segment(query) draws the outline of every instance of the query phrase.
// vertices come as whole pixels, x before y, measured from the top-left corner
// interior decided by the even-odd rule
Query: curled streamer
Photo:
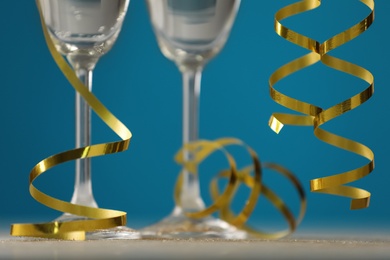
[[[10,234],[14,236],[23,236],[52,238],[72,240],[84,240],[86,232],[95,230],[112,228],[126,225],[126,212],[108,209],[95,208],[69,203],[47,195],[36,188],[33,183],[41,174],[55,166],[69,161],[115,153],[127,150],[132,135],[129,129],[110,112],[88,89],[77,77],[75,73],[62,56],[56,49],[48,33],[46,25],[43,20],[41,8],[37,0],[37,4],[40,15],[44,36],[50,52],[54,60],[75,90],[82,96],[96,114],[122,139],[121,141],[98,144],[67,151],[48,157],[37,164],[30,173],[29,184],[30,193],[33,198],[44,205],[59,211],[85,217],[90,219],[65,222],[57,222],[30,224],[12,224]]]
[[[368,208],[371,194],[367,191],[359,188],[344,185],[357,180],[371,173],[374,168],[374,154],[367,146],[324,130],[320,127],[325,123],[359,106],[371,98],[374,91],[374,76],[367,70],[354,64],[329,55],[328,52],[342,45],[358,36],[367,30],[374,21],[374,0],[359,0],[371,10],[368,16],[358,23],[346,30],[330,38],[322,43],[294,31],[282,25],[281,20],[316,8],[321,4],[321,0],[303,0],[280,9],[275,16],[275,30],[278,35],[287,40],[312,52],[288,63],[276,70],[269,78],[270,95],[273,100],[283,106],[301,113],[305,115],[298,115],[279,113],[273,113],[268,124],[277,134],[285,124],[304,126],[313,126],[315,136],[321,141],[364,157],[369,160],[367,164],[349,171],[329,176],[313,179],[310,182],[311,191],[351,198],[351,209]],[[366,82],[369,86],[361,92],[329,108],[325,109],[290,97],[276,90],[273,86],[280,80],[300,70],[313,65],[319,61],[325,65],[336,70],[355,76]]]
[[[219,211],[221,219],[237,227],[246,231],[255,237],[266,239],[277,239],[290,234],[295,230],[303,218],[306,210],[306,198],[302,186],[297,178],[289,171],[280,165],[272,163],[266,163],[262,165],[255,151],[240,140],[235,138],[222,138],[214,141],[201,140],[185,144],[181,150],[176,155],[175,160],[180,164],[191,174],[197,174],[197,166],[212,153],[219,151],[225,155],[229,165],[229,169],[222,171],[214,177],[210,183],[210,191],[213,203],[202,211],[184,213],[189,217],[194,218],[202,218]],[[257,204],[259,196],[263,194],[274,206],[274,207],[280,211],[288,223],[289,229],[271,233],[262,232],[248,226],[246,224]],[[269,168],[279,173],[290,181],[298,192],[300,201],[300,208],[299,215],[296,219],[292,212],[280,197],[273,192],[272,190],[262,183],[262,168]],[[225,147],[235,145],[242,146],[249,154],[252,160],[252,164],[242,169],[238,170],[234,158]],[[240,184],[244,184],[251,189],[249,196],[242,209],[238,214],[234,214],[230,207],[231,202]],[[174,197],[177,205],[181,204],[180,197],[182,184],[182,174],[180,174],[176,183]],[[228,178],[229,182],[223,192],[219,192],[217,180],[221,178]],[[190,152],[194,158],[190,161],[184,160],[184,151]]]

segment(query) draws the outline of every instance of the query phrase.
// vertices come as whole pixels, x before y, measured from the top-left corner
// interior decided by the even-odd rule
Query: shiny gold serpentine
[[[313,126],[315,136],[321,141],[364,157],[369,160],[367,164],[349,171],[329,176],[313,179],[310,182],[311,191],[351,198],[351,209],[359,209],[368,207],[371,194],[367,191],[359,188],[347,186],[345,184],[361,179],[372,172],[374,168],[374,154],[367,146],[352,140],[334,134],[319,128],[327,122],[359,106],[372,97],[374,90],[374,77],[368,70],[356,65],[329,55],[330,51],[342,45],[360,35],[368,29],[374,20],[374,0],[359,0],[371,10],[368,16],[359,23],[321,43],[315,40],[300,34],[282,25],[280,21],[297,14],[317,8],[321,4],[321,0],[303,0],[280,9],[275,16],[275,30],[278,35],[287,40],[312,52],[288,63],[276,70],[270,77],[269,82],[271,98],[281,105],[305,115],[298,115],[279,113],[274,113],[269,120],[270,127],[278,134],[284,124],[300,126]],[[289,97],[276,90],[273,86],[280,80],[304,68],[311,66],[320,61],[329,67],[359,78],[368,83],[368,88],[344,101],[326,109]]]
[[[53,238],[71,240],[84,240],[86,232],[101,229],[106,229],[126,225],[126,212],[108,209],[95,208],[69,203],[47,195],[36,188],[33,184],[37,177],[46,171],[57,165],[73,160],[87,158],[120,152],[127,150],[132,135],[129,129],[112,114],[88,89],[77,77],[75,73],[62,56],[56,49],[50,37],[42,16],[42,12],[38,0],[37,4],[40,15],[44,36],[50,52],[54,60],[70,83],[74,88],[85,100],[96,113],[122,140],[120,141],[93,145],[63,152],[49,157],[39,162],[31,171],[29,181],[30,193],[33,198],[44,205],[59,211],[85,217],[90,219],[65,222],[55,222],[36,224],[12,224],[10,234],[13,236],[19,236]]]
[[[210,183],[210,193],[214,202],[203,210],[196,212],[190,212],[184,213],[191,218],[202,218],[218,212],[221,218],[231,224],[241,229],[245,230],[254,237],[265,239],[277,239],[288,235],[295,231],[298,225],[302,220],[306,210],[306,199],[304,190],[298,179],[289,171],[282,166],[272,163],[266,163],[262,165],[255,151],[240,140],[235,138],[222,138],[214,141],[201,140],[185,144],[181,150],[176,154],[175,160],[185,168],[191,174],[197,174],[197,166],[206,158],[214,152],[221,151],[226,157],[229,164],[229,169],[222,171],[214,177]],[[289,228],[285,230],[270,233],[259,231],[246,225],[246,224],[257,204],[258,198],[262,193],[284,217],[288,221]],[[297,219],[281,198],[265,185],[262,182],[262,168],[268,168],[280,173],[292,183],[298,192],[300,201],[300,211]],[[252,165],[245,167],[241,170],[237,170],[236,162],[233,157],[228,151],[226,147],[233,145],[243,146],[249,154],[252,160]],[[234,214],[230,209],[230,205],[234,195],[241,183],[243,183],[251,189],[249,196],[242,209],[238,214]],[[176,205],[181,205],[180,197],[182,185],[182,173],[181,173],[176,184],[174,196]],[[220,194],[217,183],[219,178],[228,178],[229,181],[224,191]],[[186,161],[183,156],[185,151],[192,153],[193,157],[192,161]]]

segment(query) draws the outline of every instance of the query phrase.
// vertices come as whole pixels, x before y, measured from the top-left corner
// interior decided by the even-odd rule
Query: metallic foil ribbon
[[[235,138],[223,138],[213,141],[201,140],[185,144],[179,152],[175,155],[175,160],[180,164],[191,174],[197,174],[197,166],[206,158],[213,153],[219,151],[225,155],[229,165],[229,169],[222,171],[214,177],[210,183],[210,193],[213,200],[212,204],[201,211],[184,213],[191,218],[202,218],[218,212],[221,218],[231,224],[241,229],[245,230],[254,237],[265,239],[277,239],[291,234],[302,220],[306,210],[306,199],[304,191],[298,179],[289,171],[280,165],[272,163],[266,163],[262,165],[255,151],[240,140]],[[246,223],[257,205],[258,197],[262,194],[271,202],[275,208],[279,210],[288,223],[289,227],[288,229],[271,233],[259,231],[246,225]],[[269,168],[279,173],[290,181],[298,192],[300,203],[300,211],[297,219],[281,198],[265,185],[262,182],[262,168]],[[228,152],[227,146],[235,145],[242,146],[249,154],[252,160],[253,164],[238,170],[233,156]],[[240,184],[244,184],[251,189],[249,196],[242,209],[238,214],[234,214],[230,207],[231,202]],[[179,176],[175,188],[174,198],[177,205],[181,204],[180,200],[182,177],[182,172]],[[228,178],[228,183],[224,191],[220,192],[218,188],[218,178]],[[185,152],[190,152],[193,156],[193,160],[189,161],[184,159]]]
[[[346,61],[329,55],[330,51],[342,45],[360,35],[368,29],[374,20],[374,0],[359,0],[371,10],[368,16],[358,23],[346,30],[330,38],[322,43],[294,31],[284,26],[280,21],[294,15],[317,8],[321,5],[321,0],[303,0],[280,9],[275,16],[275,30],[278,35],[287,40],[312,52],[279,67],[269,78],[270,95],[273,100],[283,106],[301,113],[305,115],[299,115],[279,113],[275,113],[270,117],[269,125],[277,134],[285,124],[300,126],[313,126],[314,135],[320,140],[334,146],[367,158],[369,162],[361,167],[334,175],[313,179],[310,182],[311,191],[351,198],[351,209],[361,209],[369,206],[370,193],[363,189],[347,186],[345,184],[361,179],[372,172],[374,168],[374,154],[367,146],[324,130],[320,127],[325,123],[359,106],[371,98],[374,91],[374,77],[368,70]],[[368,87],[361,92],[329,108],[325,109],[290,97],[276,90],[274,86],[277,82],[300,70],[313,65],[319,61],[331,68],[359,78],[368,83]]]
[[[120,152],[127,150],[132,135],[129,129],[110,112],[88,89],[77,77],[75,73],[62,56],[56,49],[49,34],[45,23],[42,16],[42,11],[38,0],[37,4],[40,15],[44,36],[50,52],[56,63],[75,90],[82,96],[92,109],[122,140],[114,142],[98,144],[67,151],[51,156],[41,161],[34,167],[30,173],[29,184],[30,193],[33,198],[42,204],[56,210],[88,218],[85,220],[81,220],[65,222],[57,222],[30,224],[12,224],[10,234],[13,236],[22,236],[52,238],[72,240],[84,240],[86,232],[102,229],[106,229],[126,225],[126,212],[108,209],[95,208],[69,203],[47,195],[36,188],[33,183],[36,178],[46,171],[57,165],[73,160],[87,158]]]

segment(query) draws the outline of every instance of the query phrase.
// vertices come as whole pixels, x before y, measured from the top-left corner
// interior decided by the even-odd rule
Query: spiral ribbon
[[[210,193],[214,202],[209,206],[202,210],[195,212],[186,212],[185,214],[191,218],[202,218],[218,212],[223,220],[241,229],[245,230],[254,237],[266,239],[277,239],[288,235],[295,231],[298,225],[302,220],[306,210],[306,200],[304,190],[298,179],[289,171],[280,165],[272,163],[266,163],[262,165],[255,151],[240,140],[235,138],[223,138],[213,141],[205,140],[201,140],[185,144],[178,152],[175,157],[176,162],[183,166],[183,170],[179,176],[175,188],[174,196],[176,205],[181,205],[180,196],[182,189],[183,173],[185,169],[190,174],[197,174],[197,166],[205,159],[213,153],[219,151],[225,155],[229,165],[229,169],[220,171],[210,182]],[[275,208],[279,210],[288,223],[289,229],[279,231],[272,233],[263,232],[250,227],[246,224],[257,204],[258,198],[262,194],[271,202]],[[296,219],[292,212],[280,197],[277,195],[262,182],[262,168],[269,168],[279,173],[290,181],[294,186],[298,193],[300,201],[300,208],[299,215]],[[249,187],[251,191],[242,211],[235,215],[229,207],[236,191],[241,183]],[[233,156],[228,152],[227,146],[237,145],[243,147],[249,154],[252,160],[252,164],[242,169],[238,170]],[[229,181],[224,191],[220,192],[218,188],[218,179],[227,177]],[[184,160],[184,154],[191,153],[193,158],[192,160]]]
[[[49,50],[56,63],[75,90],[81,95],[92,109],[122,140],[114,142],[104,143],[83,147],[59,153],[44,159],[37,164],[30,173],[29,182],[29,188],[31,196],[40,203],[56,210],[88,218],[85,220],[81,220],[65,222],[57,222],[30,224],[12,224],[10,234],[13,236],[22,236],[52,238],[71,240],[84,240],[86,233],[95,230],[112,228],[126,225],[126,212],[100,208],[95,208],[69,203],[47,195],[36,188],[33,183],[42,173],[60,164],[74,160],[99,156],[120,152],[127,150],[132,135],[129,129],[110,112],[88,89],[77,77],[74,71],[56,49],[49,34],[45,23],[43,19],[41,7],[37,0],[37,3],[44,35]]]
[[[329,176],[314,179],[310,180],[310,191],[347,197],[351,199],[351,209],[359,209],[368,207],[371,194],[367,191],[362,189],[344,185],[362,178],[371,173],[374,168],[374,154],[367,146],[324,130],[320,127],[325,123],[361,105],[372,97],[374,90],[374,76],[367,70],[350,62],[328,55],[330,51],[342,45],[360,35],[368,29],[374,20],[374,0],[359,0],[371,10],[368,16],[358,23],[346,30],[330,38],[322,43],[294,31],[284,26],[281,21],[289,17],[317,8],[321,5],[321,0],[303,0],[280,9],[275,15],[275,31],[281,37],[311,52],[278,68],[269,78],[270,95],[273,100],[283,106],[305,115],[300,115],[277,113],[272,114],[269,121],[270,127],[278,134],[284,124],[300,126],[313,126],[314,135],[320,140],[331,145],[359,155],[369,160],[367,164],[352,170]],[[357,77],[366,82],[369,86],[361,92],[329,108],[325,109],[290,97],[276,90],[273,86],[280,80],[300,70],[313,65],[319,61],[331,68]]]

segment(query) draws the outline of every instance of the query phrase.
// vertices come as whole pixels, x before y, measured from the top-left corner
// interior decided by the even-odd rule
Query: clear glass
[[[240,5],[240,0],[146,0],[151,22],[160,48],[165,57],[175,62],[182,75],[183,83],[183,123],[182,127],[183,133],[183,144],[198,140],[198,117],[200,88],[202,71],[207,62],[220,52],[227,40]],[[154,225],[145,228],[140,231],[144,237],[190,238],[213,238],[242,239],[247,237],[247,233],[219,219],[212,216],[200,219],[189,218],[183,213],[201,210],[206,207],[200,195],[199,182],[196,174],[184,171],[182,192],[180,196],[181,205],[176,205],[173,211],[170,215]],[[184,157],[190,161],[192,156],[188,151]]]
[[[91,92],[92,90],[92,73],[99,58],[110,50],[115,42],[120,32],[122,25],[130,0],[39,0],[42,8],[43,16],[51,37],[58,51],[67,58],[68,61],[74,69],[78,77]],[[90,158],[76,160],[75,173],[75,185],[71,203],[94,207],[98,206],[93,196],[91,180],[91,162]],[[91,111],[89,106],[80,95],[76,92],[75,103],[75,127],[76,133],[75,144],[76,148],[87,146],[91,145]],[[130,239],[139,238],[139,233],[130,228],[124,227],[119,227],[111,229],[97,231],[88,233],[86,239],[93,239],[112,238],[117,239]],[[66,213],[55,220],[58,221],[68,221],[82,219],[84,218]]]

